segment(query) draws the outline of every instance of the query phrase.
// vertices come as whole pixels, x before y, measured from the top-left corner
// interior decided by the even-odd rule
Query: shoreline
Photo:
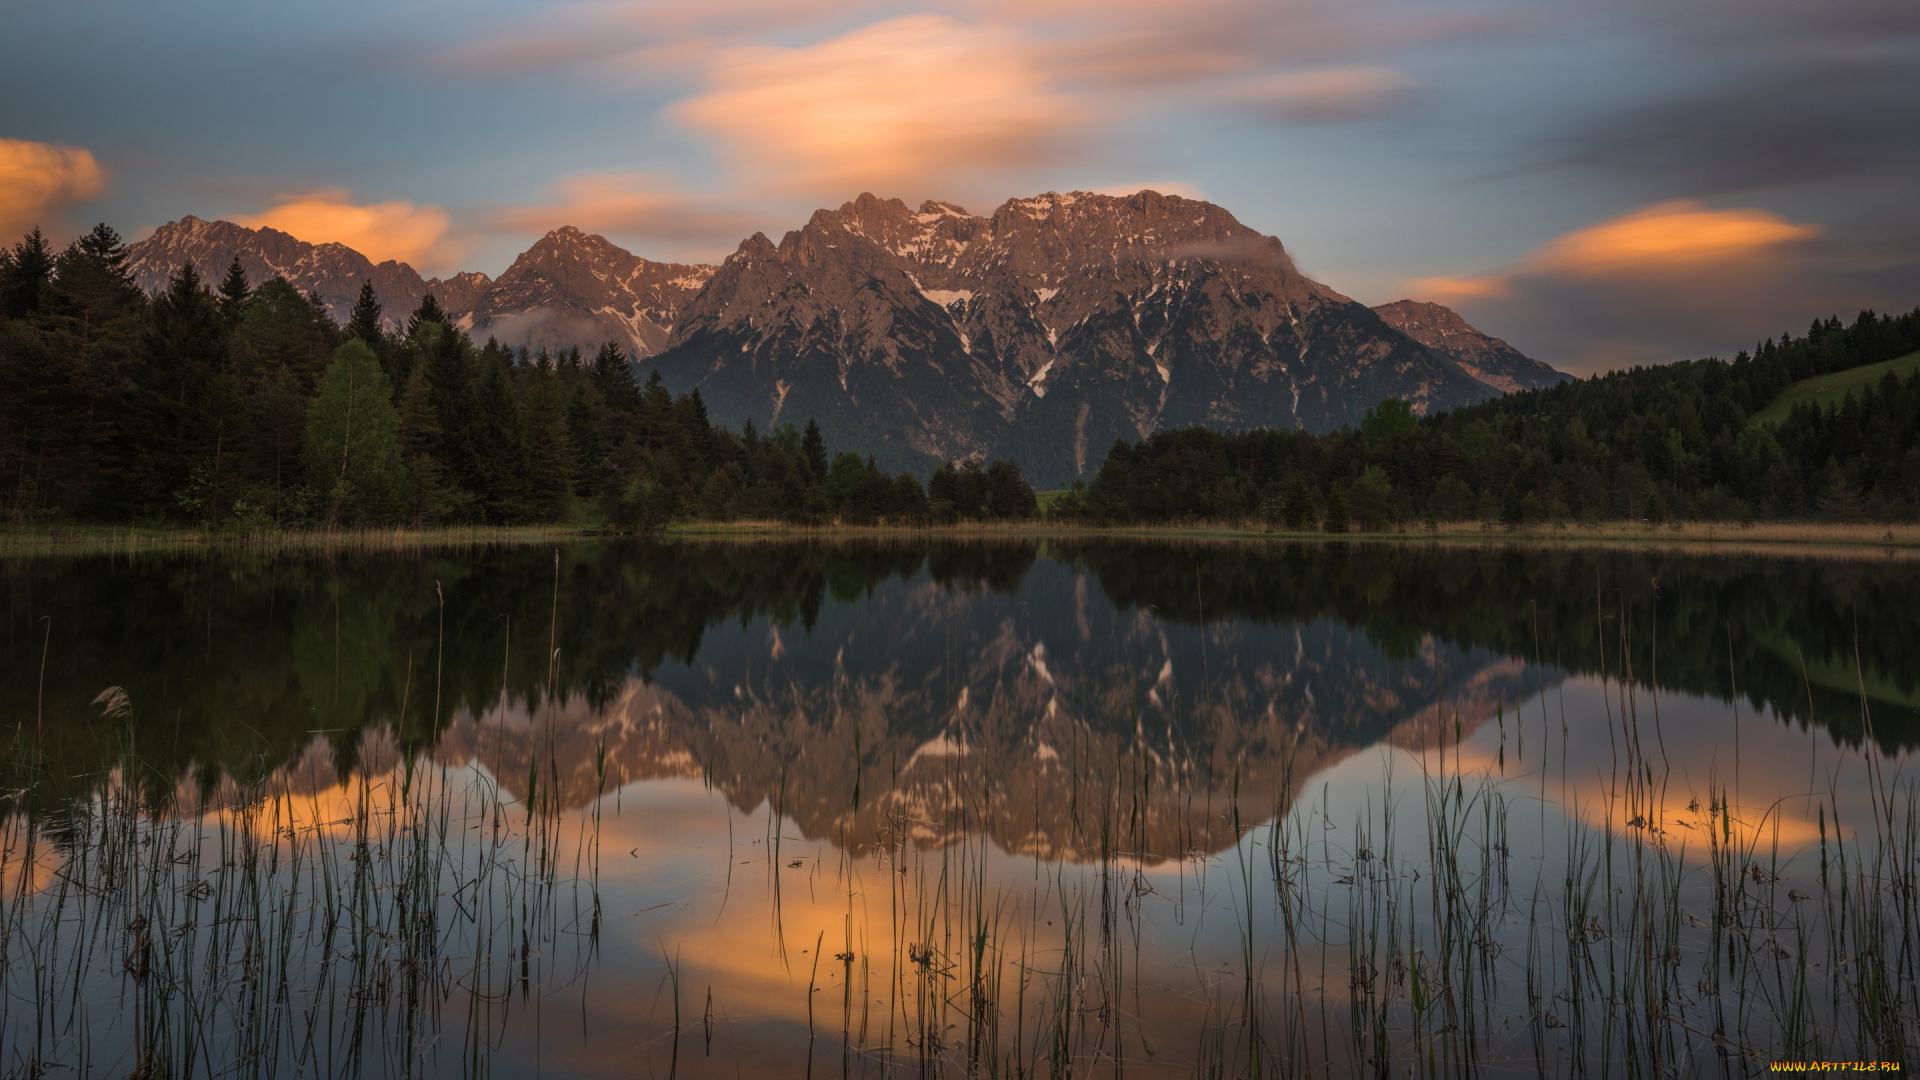
[[[1891,556],[1920,557],[1920,524],[1868,524],[1679,522],[1656,526],[1622,523],[1544,525],[1514,529],[1476,522],[1406,527],[1399,530],[1337,534],[1275,530],[1254,522],[1214,522],[1173,525],[1093,526],[1074,523],[965,523],[936,526],[844,525],[811,526],[758,522],[685,522],[649,535],[654,540],[773,541],[800,540],[1148,540],[1226,543],[1347,541],[1351,543],[1430,544],[1458,546],[1617,547],[1795,555],[1859,555],[1876,552]],[[361,553],[412,550],[462,550],[622,538],[586,525],[474,526],[421,529],[319,530],[233,532],[131,526],[0,526],[0,558],[212,552],[265,554],[279,552]]]

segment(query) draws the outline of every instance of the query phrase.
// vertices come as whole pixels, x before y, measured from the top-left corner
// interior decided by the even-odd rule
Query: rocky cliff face
[[[634,255],[598,236],[566,227],[552,231],[519,256],[501,276],[468,297],[441,299],[448,310],[464,314],[463,323],[478,338],[497,337],[503,344],[556,351],[576,345],[588,350],[605,341],[616,341],[635,356],[649,356],[665,344],[683,308],[713,274],[713,267],[652,262]]]
[[[1463,371],[1502,393],[1549,387],[1568,380],[1572,377],[1523,354],[1504,341],[1484,334],[1467,323],[1458,313],[1442,305],[1405,299],[1373,308],[1386,323],[1459,366]]]
[[[1095,469],[1113,441],[1195,423],[1230,429],[1281,425],[1324,431],[1354,421],[1385,396],[1405,397],[1422,413],[1489,397],[1488,386],[1384,322],[1376,313],[1298,272],[1278,240],[1260,234],[1209,203],[1144,191],[1126,198],[1073,192],[1010,200],[986,218],[931,201],[917,209],[869,195],[814,217],[778,244],[754,236],[719,268],[709,289],[694,301],[656,362],[671,385],[700,388],[715,416],[732,423],[814,415],[840,444],[937,459],[983,454],[1016,457],[1040,486],[1053,486]]]
[[[254,229],[224,221],[206,221],[190,215],[160,227],[147,238],[129,246],[128,267],[135,283],[149,292],[163,289],[180,264],[191,263],[210,286],[216,284],[236,257],[254,286],[280,275],[302,292],[318,293],[335,319],[345,323],[358,297],[362,281],[371,279],[381,300],[386,320],[397,327],[431,287],[443,300],[448,292],[471,287],[472,279],[486,280],[483,274],[462,274],[448,284],[423,279],[411,266],[391,260],[376,265],[354,249],[335,243],[313,245],[271,228]]]

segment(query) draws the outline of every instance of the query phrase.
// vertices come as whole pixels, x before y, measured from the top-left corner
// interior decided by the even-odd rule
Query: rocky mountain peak
[[[1374,308],[1386,323],[1456,364],[1461,369],[1500,393],[1547,387],[1569,380],[1569,376],[1543,363],[1525,356],[1506,342],[1489,336],[1472,327],[1460,314],[1440,304],[1403,299]]]
[[[705,286],[713,267],[654,262],[634,255],[601,236],[566,225],[550,231],[532,245],[474,299],[465,322],[473,334],[493,336],[509,346],[555,350],[613,340],[629,353],[645,357],[665,343],[684,305]]]
[[[1404,396],[1421,412],[1483,399],[1489,387],[1384,323],[1380,316],[1298,272],[1282,246],[1210,203],[1143,190],[1123,197],[1071,191],[1010,200],[984,218],[948,202],[907,203],[866,193],[836,209],[821,209],[776,247],[760,237],[743,244],[689,309],[657,363],[676,389],[700,386],[713,415],[729,423],[814,415],[832,440],[885,456],[894,466],[989,454],[1016,457],[1042,486],[1087,474],[1116,438],[1136,439],[1173,425],[1331,427],[1356,420],[1384,396]]]
[[[236,258],[254,287],[278,275],[301,291],[317,294],[335,319],[344,322],[357,299],[362,281],[372,281],[390,325],[399,325],[431,285],[408,265],[389,260],[377,265],[353,249],[338,243],[310,244],[273,228],[252,228],[221,220],[210,221],[189,214],[159,227],[150,236],[129,246],[128,270],[136,284],[148,291],[160,290],[181,264],[191,262],[203,278],[215,282]]]

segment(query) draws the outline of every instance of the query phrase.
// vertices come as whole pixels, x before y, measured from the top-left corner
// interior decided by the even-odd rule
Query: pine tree
[[[98,224],[76,242],[78,249],[95,263],[101,269],[130,283],[125,267],[128,253],[121,236],[104,222]]]
[[[423,323],[437,323],[444,326],[448,324],[448,319],[434,295],[429,291],[424,296],[420,304],[410,317],[407,329],[407,335],[410,339]]]
[[[502,362],[494,359],[486,364],[477,391],[477,411],[474,444],[476,472],[475,494],[481,499],[489,523],[508,523],[526,520],[531,516],[521,415]]]
[[[802,448],[806,464],[816,482],[824,483],[828,472],[828,461],[824,440],[815,419],[810,417],[803,437]]]
[[[357,338],[367,343],[377,351],[384,342],[385,336],[381,322],[382,308],[370,280],[364,280],[345,330],[348,338]]]
[[[182,507],[176,496],[186,491],[196,468],[217,474],[227,448],[222,439],[221,396],[213,392],[216,379],[225,372],[230,358],[229,333],[214,296],[205,289],[192,263],[185,263],[171,277],[168,288],[154,299],[126,408],[119,424],[137,511],[167,516]]]
[[[476,449],[476,423],[477,403],[469,344],[463,335],[434,322],[431,330],[423,330],[419,339],[425,350],[423,371],[438,430],[433,456],[443,470],[443,502],[450,514],[464,521],[479,483]]]
[[[14,318],[23,318],[39,309],[52,282],[56,259],[40,228],[36,226],[0,260],[0,314]]]
[[[244,315],[247,303],[253,291],[249,283],[247,275],[236,255],[231,262],[218,288],[219,304],[222,316],[229,328],[237,327]]]
[[[1314,500],[1303,476],[1296,474],[1285,495],[1283,506],[1283,521],[1289,529],[1295,531],[1311,530],[1315,523]]]
[[[442,435],[424,367],[415,369],[400,399],[399,407],[401,444],[412,496],[411,523],[417,527],[437,521],[444,511],[443,492],[445,473],[436,455],[441,447]]]
[[[590,366],[592,381],[608,408],[623,419],[630,419],[637,413],[640,401],[640,389],[635,379],[630,361],[616,342],[609,341],[601,346]]]
[[[1350,522],[1346,497],[1341,485],[1336,482],[1331,485],[1327,499],[1322,527],[1326,533],[1344,534],[1350,531]]]

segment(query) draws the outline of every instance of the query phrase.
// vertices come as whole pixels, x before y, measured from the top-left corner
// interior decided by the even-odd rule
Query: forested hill
[[[1729,361],[1709,359],[1634,369],[1517,394],[1419,420],[1399,401],[1383,402],[1359,426],[1324,435],[1269,430],[1227,435],[1196,428],[1162,432],[1138,443],[1116,442],[1091,484],[1060,499],[1053,512],[1101,522],[1261,518],[1298,528],[1378,528],[1410,520],[1492,520],[1512,524],[1613,519],[1910,521],[1920,517],[1920,376],[1887,376],[1827,407],[1800,405],[1775,424],[1749,421],[1795,382],[1900,357],[1920,350],[1920,308],[1899,317],[1864,312],[1849,326],[1834,318],[1813,324],[1804,336],[1765,341]]]
[[[477,348],[428,293],[397,335],[389,332],[371,283],[364,285],[347,327],[338,326],[320,299],[275,278],[253,288],[237,260],[214,289],[187,263],[151,298],[133,284],[121,239],[103,225],[57,254],[37,231],[0,254],[0,520],[170,523],[225,528],[601,521],[624,530],[648,529],[679,518],[900,523],[1032,516],[1036,499],[1017,466],[1008,461],[940,468],[924,487],[916,475],[890,475],[856,454],[830,455],[817,427],[730,431],[712,422],[698,391],[674,397],[654,378],[642,386],[624,349],[610,342],[592,357],[507,350],[491,340]]]

